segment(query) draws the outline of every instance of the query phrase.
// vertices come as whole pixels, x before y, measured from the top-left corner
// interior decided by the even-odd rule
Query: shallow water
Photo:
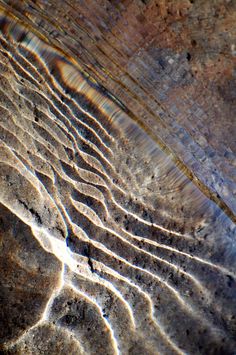
[[[42,26],[34,18],[34,8],[17,17],[2,7],[0,20],[1,38],[0,68],[1,92],[0,104],[1,112],[0,128],[1,140],[0,165],[1,179],[0,198],[3,220],[1,265],[5,271],[1,286],[4,296],[1,303],[6,311],[1,317],[1,347],[6,353],[33,354],[47,353],[74,354],[137,354],[233,354],[236,347],[235,338],[236,290],[235,277],[236,255],[234,214],[224,200],[193,173],[190,160],[188,165],[169,149],[164,129],[155,135],[143,118],[135,115],[96,79],[90,75],[66,46],[65,36],[63,45],[56,47],[48,17]],[[7,257],[14,266],[13,270],[4,265]],[[12,296],[12,288],[17,291]]]

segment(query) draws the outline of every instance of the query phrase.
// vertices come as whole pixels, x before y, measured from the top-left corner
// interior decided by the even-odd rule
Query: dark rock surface
[[[0,238],[1,242],[0,257],[0,266],[1,272],[0,287],[1,291],[0,296],[0,301],[1,305],[0,312],[0,331],[1,347],[5,344],[16,341],[18,337],[22,335],[24,331],[35,325],[41,319],[49,299],[60,281],[61,264],[54,255],[46,253],[35,238],[29,226],[23,222],[14,214],[1,204],[0,207],[1,216],[0,221]]]

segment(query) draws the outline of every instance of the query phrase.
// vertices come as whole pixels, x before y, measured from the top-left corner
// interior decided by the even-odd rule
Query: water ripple
[[[80,354],[134,354],[191,354],[210,353],[232,354],[236,347],[235,336],[236,293],[235,272],[236,260],[235,225],[223,210],[207,197],[179,168],[171,155],[167,154],[130,116],[119,102],[85,73],[77,62],[38,36],[20,21],[1,10],[0,19],[1,39],[0,56],[0,78],[1,84],[0,107],[0,145],[1,185],[0,202],[32,229],[33,235],[44,249],[58,258],[63,266],[60,281],[48,300],[47,305],[39,321],[13,341],[5,345],[9,349],[13,346],[21,347],[33,335],[52,325],[51,331],[60,333],[65,343],[69,338]]]

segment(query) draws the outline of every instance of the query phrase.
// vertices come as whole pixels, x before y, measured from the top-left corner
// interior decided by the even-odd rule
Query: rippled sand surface
[[[230,354],[235,354],[236,344],[236,233],[234,213],[222,199],[194,175],[191,168],[169,150],[163,134],[157,140],[141,118],[135,117],[126,107],[84,70],[79,62],[66,50],[52,42],[53,34],[40,32],[40,26],[12,11],[5,4],[0,6],[0,223],[0,291],[0,349],[5,354]]]

